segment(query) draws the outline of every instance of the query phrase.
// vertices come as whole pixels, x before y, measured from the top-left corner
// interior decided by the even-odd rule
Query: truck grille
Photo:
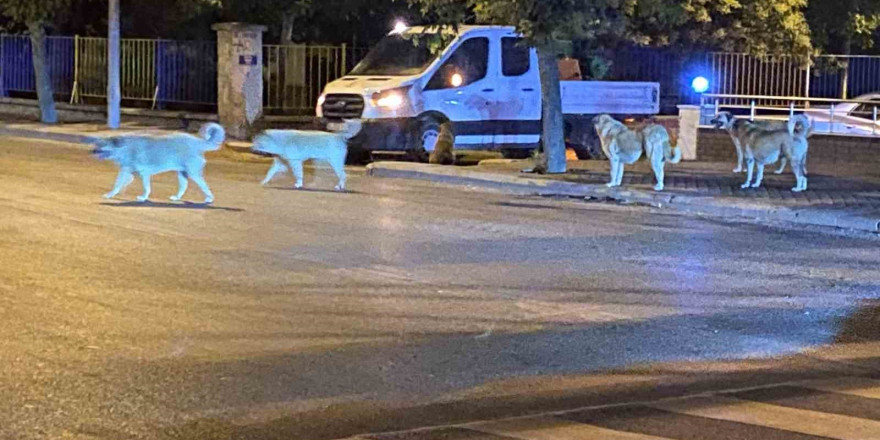
[[[325,97],[325,100],[322,106],[323,117],[332,119],[341,118],[353,119],[361,117],[364,109],[364,101],[363,96],[351,94],[330,94]]]

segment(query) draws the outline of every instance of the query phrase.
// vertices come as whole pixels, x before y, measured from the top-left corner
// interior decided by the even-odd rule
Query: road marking
[[[651,403],[650,407],[672,412],[708,418],[742,423],[843,440],[880,440],[880,422],[847,416],[793,408],[726,397],[714,396],[710,397],[695,397],[682,400]]]
[[[592,425],[548,417],[536,417],[534,418],[517,419],[501,421],[485,422],[462,426],[472,430],[524,440],[577,440],[590,439],[613,440],[668,440],[668,438],[608,429]]]
[[[845,394],[874,399],[880,399],[880,380],[876,380],[862,377],[846,377],[837,379],[830,379],[812,380],[794,383],[795,386],[829,392]]]

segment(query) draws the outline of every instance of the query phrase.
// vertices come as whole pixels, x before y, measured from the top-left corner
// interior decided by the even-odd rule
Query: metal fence
[[[122,99],[150,102],[154,108],[170,103],[185,104],[216,105],[217,91],[217,50],[215,42],[136,39],[121,39],[120,72]],[[53,37],[46,38],[47,52],[47,66],[55,93],[69,98],[71,102],[79,102],[84,98],[95,98],[106,99],[107,81],[107,42],[106,38],[84,37]],[[5,97],[10,92],[35,93],[34,73],[30,39],[24,36],[2,35],[0,39],[0,91]]]
[[[721,105],[749,105],[749,99],[738,96],[805,97],[842,99],[880,91],[880,56],[838,56],[828,55],[816,57],[812,67],[802,68],[789,57],[761,58],[733,53],[680,52],[658,49],[630,48],[609,53],[612,65],[607,79],[629,81],[658,81],[661,85],[661,103],[674,111],[675,104],[698,104],[701,96],[691,90],[689,80],[698,73],[711,79],[709,93],[725,96]],[[217,94],[217,48],[215,42],[138,39],[122,39],[121,44],[121,86],[123,99],[160,107],[166,104],[216,106]],[[313,114],[317,98],[327,83],[343,75],[365,56],[366,49],[341,46],[286,45],[263,45],[264,109],[269,114]],[[74,102],[105,99],[107,84],[107,42],[105,38],[52,36],[46,38],[47,66],[55,92]],[[0,35],[0,95],[36,93],[30,39],[26,36]],[[767,105],[787,105],[787,100],[780,99]]]
[[[776,57],[762,59],[744,54],[726,53],[710,53],[708,63],[711,71],[710,84],[710,93],[722,95],[799,97],[846,99],[873,92],[880,92],[880,56],[849,56],[827,55],[815,57],[812,66],[802,68],[790,57]],[[730,97],[723,99],[722,104],[736,106],[749,104],[749,98]],[[766,105],[788,105],[788,101],[783,99],[775,101],[766,101]]]
[[[687,79],[690,71],[698,71],[706,62],[707,54],[703,52],[689,53],[683,53],[667,49],[645,48],[633,47],[602,54],[612,63],[606,79],[618,81],[645,81],[658,82],[660,86],[660,96],[661,112],[675,112],[677,104],[699,103],[699,95],[692,90]]]
[[[123,99],[146,101],[151,101],[154,107],[160,107],[167,103],[216,105],[217,92],[217,51],[215,42],[205,41],[182,41],[143,39],[122,39],[120,50],[120,83]],[[73,101],[83,97],[106,98],[107,80],[107,40],[103,38],[76,38],[74,92]]]
[[[316,102],[326,84],[344,75],[366,54],[366,48],[352,48],[345,46],[279,45],[263,45],[264,94],[263,94],[264,110],[268,113],[302,114],[307,115],[314,114]]]

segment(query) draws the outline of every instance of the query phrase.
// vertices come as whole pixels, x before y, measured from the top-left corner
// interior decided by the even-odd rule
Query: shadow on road
[[[148,201],[144,202],[134,201],[129,201],[125,202],[118,202],[114,203],[110,202],[105,202],[99,203],[104,206],[119,207],[150,208],[162,208],[179,209],[202,210],[214,210],[234,212],[243,212],[244,210],[240,208],[221,207],[210,204],[189,202],[158,202]]]
[[[880,377],[880,356],[819,356],[813,348],[843,349],[847,346],[826,346],[834,340],[877,340],[877,301],[870,301],[841,321],[800,310],[780,309],[700,316],[677,316],[629,322],[613,322],[519,334],[443,336],[403,345],[360,347],[303,355],[280,355],[229,362],[172,367],[197,371],[195,382],[177,386],[212,387],[213,377],[225,377],[227,389],[211,396],[217,401],[206,405],[241,407],[242,389],[249,395],[246,406],[258,408],[319,400],[335,401],[315,410],[296,411],[262,422],[238,424],[225,417],[205,417],[163,430],[163,437],[174,439],[273,439],[328,440],[372,432],[386,432],[620,403],[643,401],[802,380],[856,375]],[[417,391],[428,392],[427,404],[392,403],[386,398],[368,395],[381,384],[415,402]],[[240,385],[256,377],[271,378],[272,387],[256,390]],[[826,323],[824,328],[800,333],[797,328],[817,327],[815,320]],[[153,365],[164,372],[170,365]]]

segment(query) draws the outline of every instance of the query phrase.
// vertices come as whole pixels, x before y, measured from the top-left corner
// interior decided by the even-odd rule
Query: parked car
[[[856,101],[870,101],[868,102],[846,102],[833,105],[833,117],[831,111],[832,105],[813,106],[803,113],[809,116],[813,123],[814,132],[821,133],[831,133],[853,135],[880,136],[880,122],[873,121],[875,108],[880,115],[880,92],[876,92],[858,96],[852,99]]]

